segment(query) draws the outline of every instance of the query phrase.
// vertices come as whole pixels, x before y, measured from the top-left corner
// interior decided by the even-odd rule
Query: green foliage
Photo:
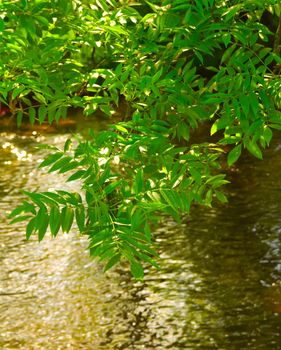
[[[45,158],[40,167],[49,167],[49,172],[69,173],[67,181],[81,181],[81,193],[62,192],[26,193],[29,199],[11,213],[14,222],[29,219],[25,235],[29,238],[34,233],[42,240],[49,226],[52,235],[56,236],[60,230],[67,233],[73,225],[83,234],[88,236],[91,255],[105,261],[105,271],[126,258],[129,262],[135,278],[143,278],[142,262],[158,266],[151,232],[164,215],[171,215],[176,221],[189,212],[193,203],[210,206],[214,199],[224,203],[228,200],[219,188],[228,182],[220,171],[220,160],[224,158],[224,146],[232,145],[226,160],[230,167],[239,159],[243,148],[261,160],[263,149],[270,144],[273,129],[281,129],[280,94],[280,58],[271,45],[273,33],[262,19],[265,11],[276,17],[280,15],[280,3],[276,0],[260,1],[170,0],[132,3],[128,1],[101,0],[92,1],[51,1],[2,1],[0,8],[3,14],[0,29],[1,76],[0,99],[16,116],[18,126],[26,116],[31,123],[56,122],[65,117],[70,106],[83,108],[85,116],[89,116],[98,109],[110,117],[118,110],[121,97],[128,107],[122,121],[97,134],[91,132],[88,138],[79,140],[73,150],[69,139],[62,150],[56,149]],[[198,144],[190,143],[190,134],[203,123],[211,123],[210,133],[217,141]]]

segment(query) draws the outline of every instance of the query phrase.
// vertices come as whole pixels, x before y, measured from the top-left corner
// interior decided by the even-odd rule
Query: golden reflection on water
[[[4,142],[6,143],[2,144],[2,149],[9,151],[10,151],[10,153],[15,155],[18,161],[32,161],[32,154],[30,153],[28,153],[24,150],[20,150],[19,148],[15,147],[15,145],[10,142]],[[5,161],[4,164],[10,164],[13,162],[9,161]]]
[[[112,296],[108,293],[109,275],[104,275],[99,267],[90,259],[86,250],[87,241],[74,235],[61,235],[56,239],[47,238],[39,244],[35,237],[29,242],[24,241],[24,229],[23,225],[8,226],[4,212],[1,216],[2,224],[0,228],[0,260],[1,264],[0,277],[0,349],[93,349],[102,341],[106,342],[107,338],[104,327],[108,327],[112,315],[110,310],[112,305],[105,306],[106,299]],[[41,161],[41,151],[35,154],[31,153],[37,143],[46,141],[41,137],[34,140],[7,135],[3,135],[5,140],[2,144],[2,163],[10,166],[0,168],[2,196],[0,208],[8,213],[21,198],[20,189],[24,188],[31,190],[38,188],[42,189],[59,188],[64,177],[48,175],[41,170],[36,169],[35,165]],[[47,140],[57,145],[63,145],[67,136],[57,136]],[[111,275],[110,286],[114,279],[114,275]]]

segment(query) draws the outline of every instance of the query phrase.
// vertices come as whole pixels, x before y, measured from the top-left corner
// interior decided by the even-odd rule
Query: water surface
[[[20,189],[47,189],[59,187],[64,179],[35,168],[42,157],[42,152],[34,149],[38,142],[48,142],[62,144],[69,134],[41,136],[31,134],[18,136],[12,133],[1,133],[0,138],[0,297],[0,348],[5,350],[16,349],[36,349],[52,350],[57,349],[114,350],[217,349],[281,350],[281,261],[280,257],[281,211],[281,142],[275,141],[270,149],[265,152],[264,162],[258,161],[249,156],[243,158],[235,171],[228,173],[233,183],[227,187],[229,205],[218,205],[209,209],[197,207],[193,209],[191,217],[185,219],[181,226],[165,219],[155,236],[161,255],[161,271],[148,269],[143,283],[133,281],[126,270],[119,268],[106,274],[102,273],[102,267],[90,259],[86,250],[87,242],[73,232],[68,235],[61,235],[55,239],[48,238],[39,244],[35,237],[27,243],[24,237],[24,224],[9,226],[5,214],[23,198]]]

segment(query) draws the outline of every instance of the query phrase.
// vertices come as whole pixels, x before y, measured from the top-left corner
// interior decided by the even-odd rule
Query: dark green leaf
[[[64,145],[64,152],[67,152],[69,150],[72,143],[72,140],[71,139],[67,139]]]
[[[85,208],[80,206],[76,208],[75,213],[76,222],[80,232],[83,232],[85,228]]]
[[[36,217],[33,217],[29,222],[26,227],[26,239],[29,240],[29,239],[34,231],[35,231],[36,227]]]
[[[68,233],[69,232],[73,222],[74,216],[74,212],[72,208],[68,206],[64,206],[61,213],[61,221],[62,231],[66,233]]]
[[[61,223],[60,213],[59,208],[55,205],[51,207],[50,214],[50,228],[52,236],[56,236],[59,230]]]
[[[29,107],[28,111],[29,115],[29,120],[32,126],[35,122],[36,112],[36,111],[34,107]]]
[[[35,229],[38,230],[38,238],[40,242],[44,237],[47,230],[48,225],[49,221],[49,217],[46,208],[42,207],[41,207],[38,212],[36,216]]]
[[[17,114],[17,127],[20,127],[22,123],[23,116],[23,112],[22,111],[18,111]]]

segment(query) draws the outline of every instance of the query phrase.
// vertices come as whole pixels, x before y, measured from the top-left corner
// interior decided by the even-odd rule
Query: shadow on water
[[[281,146],[276,140],[266,153],[264,161],[260,162],[249,156],[243,157],[235,172],[228,174],[233,181],[227,188],[230,200],[228,205],[211,208],[194,208],[190,217],[181,225],[166,221],[155,235],[161,254],[162,271],[148,270],[144,283],[133,282],[127,272],[120,268],[104,275],[100,266],[90,259],[86,250],[87,242],[75,234],[75,230],[69,235],[61,235],[55,239],[48,238],[39,244],[34,237],[30,242],[25,242],[23,225],[9,226],[5,215],[22,197],[20,189],[45,189],[59,187],[64,179],[35,168],[43,154],[33,148],[39,142],[49,142],[62,145],[68,135],[30,136],[1,133],[0,138],[1,155],[0,164],[0,221],[0,349],[15,349],[95,349],[99,350],[180,349],[240,349],[280,349],[281,315],[281,284],[280,238],[281,228]]]

